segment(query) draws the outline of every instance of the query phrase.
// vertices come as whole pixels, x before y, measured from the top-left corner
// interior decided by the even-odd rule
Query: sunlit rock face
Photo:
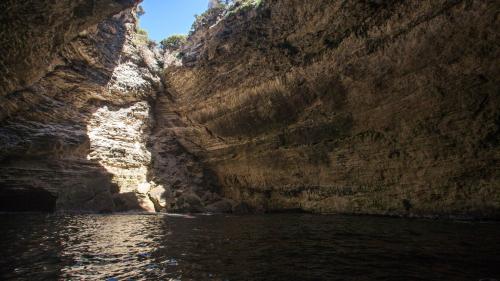
[[[139,185],[147,181],[146,178],[147,169],[151,161],[151,155],[145,146],[150,127],[149,105],[145,102],[139,102],[129,107],[113,110],[105,106],[97,110],[87,124],[87,131],[90,141],[90,151],[88,157],[89,160],[96,160],[101,164],[116,177],[116,181],[124,192],[136,190]]]
[[[87,130],[90,141],[90,151],[88,157],[89,161],[98,161],[108,172],[112,174],[113,181],[118,187],[120,194],[127,193],[133,193],[142,201],[138,202],[138,206],[123,206],[124,210],[133,207],[139,207],[144,210],[150,211],[154,211],[154,206],[146,195],[150,191],[151,186],[148,182],[147,176],[149,167],[151,163],[151,154],[146,147],[151,126],[150,113],[150,108],[147,102],[139,102],[129,107],[116,109],[114,110],[105,106],[97,110],[87,124]],[[115,201],[121,202],[119,195],[115,195]]]
[[[76,38],[63,46],[54,56],[57,66],[37,82],[22,90],[2,97],[0,120],[0,195],[11,195],[29,210],[29,202],[23,202],[22,195],[41,190],[49,192],[48,200],[56,204],[48,209],[80,211],[154,210],[151,201],[137,192],[126,192],[145,189],[147,171],[146,166],[150,158],[145,149],[147,129],[150,124],[148,102],[153,99],[162,85],[156,73],[157,69],[155,55],[143,41],[137,39],[135,32],[136,20],[131,10],[125,10],[78,34]],[[124,200],[119,201],[116,194],[124,194]],[[124,170],[129,167],[130,171],[124,176]],[[38,42],[26,42],[33,45]]]
[[[160,62],[165,55],[151,46],[146,38],[136,33],[137,20],[132,9],[127,9],[79,32],[74,39],[63,42],[49,54],[53,65],[45,61],[45,68],[38,69],[39,80],[35,82],[31,80],[9,85],[2,82],[2,86],[9,89],[18,87],[22,89],[0,97],[0,205],[0,210],[83,211],[99,212],[120,211],[156,211],[201,212],[207,210],[218,211],[223,199],[217,195],[217,185],[210,173],[199,160],[187,151],[175,137],[158,139],[155,134],[176,129],[181,119],[177,114],[157,114],[156,107],[160,104],[173,104],[164,88],[160,75],[162,71]],[[64,1],[55,1],[61,5],[61,9],[71,9],[72,4]],[[36,45],[37,41],[29,36],[23,44]],[[92,8],[100,8],[107,1],[98,1]],[[47,60],[35,51],[33,59]],[[34,204],[34,198],[38,198],[44,202]],[[225,201],[224,210],[232,210]],[[125,0],[119,7],[126,8]],[[2,40],[11,38],[2,34]],[[69,17],[68,22],[77,21]]]

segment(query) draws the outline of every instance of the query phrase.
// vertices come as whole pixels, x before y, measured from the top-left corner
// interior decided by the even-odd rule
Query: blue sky
[[[194,15],[203,13],[208,8],[208,0],[144,0],[141,4],[146,12],[147,13],[140,18],[140,27],[148,31],[149,38],[158,42],[171,35],[178,34],[187,34],[194,20]]]

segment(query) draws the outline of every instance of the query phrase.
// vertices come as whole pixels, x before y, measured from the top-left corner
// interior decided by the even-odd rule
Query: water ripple
[[[427,221],[363,217],[299,215],[293,214],[258,216],[177,216],[132,214],[122,215],[75,215],[5,214],[0,216],[2,228],[0,236],[0,280],[254,280],[489,280],[500,279],[500,242],[500,225],[496,223],[470,223]]]

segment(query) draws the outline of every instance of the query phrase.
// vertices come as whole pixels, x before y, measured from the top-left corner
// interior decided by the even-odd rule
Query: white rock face
[[[166,50],[163,55],[163,62],[165,67],[176,66],[182,66],[182,60],[178,57],[179,53],[178,51],[172,51]]]
[[[125,23],[126,35],[126,42],[121,50],[120,61],[113,71],[110,81],[101,95],[112,101],[112,105],[99,107],[92,115],[87,124],[87,132],[91,145],[88,160],[99,162],[112,176],[112,181],[118,188],[118,194],[113,195],[116,207],[118,211],[134,210],[155,211],[155,207],[150,198],[153,198],[149,191],[155,188],[157,194],[163,187],[152,182],[148,182],[148,169],[150,169],[152,158],[151,154],[147,147],[148,138],[150,134],[152,123],[151,109],[146,99],[154,99],[161,84],[157,55],[138,39],[135,30],[135,22],[131,18],[129,23]]]
[[[127,62],[117,66],[113,73],[113,78],[116,82],[111,87],[111,89],[124,92],[134,90],[139,90],[149,83],[142,77],[140,69],[132,62]]]
[[[109,172],[113,175],[113,182],[119,186],[119,193],[128,193],[147,194],[150,190],[152,186],[147,179],[148,168],[151,162],[151,154],[146,147],[147,139],[151,125],[150,114],[150,107],[146,101],[140,101],[128,107],[115,110],[106,106],[99,109],[94,113],[87,126],[89,139],[91,144],[91,151],[87,158],[90,160],[96,160]],[[141,196],[139,202],[142,207],[146,210],[151,210],[152,203],[147,197]]]

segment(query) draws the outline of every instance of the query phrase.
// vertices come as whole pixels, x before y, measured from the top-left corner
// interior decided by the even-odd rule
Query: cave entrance
[[[45,190],[39,189],[7,189],[3,190],[0,198],[0,212],[55,212],[57,196]]]

